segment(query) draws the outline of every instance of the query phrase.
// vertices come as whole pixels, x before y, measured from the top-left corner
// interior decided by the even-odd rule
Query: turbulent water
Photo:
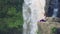
[[[23,28],[23,34],[37,34],[38,30],[37,23],[40,19],[44,19],[46,17],[44,16],[45,10],[44,11],[45,4],[45,0],[24,0],[23,7],[23,17],[24,21]]]

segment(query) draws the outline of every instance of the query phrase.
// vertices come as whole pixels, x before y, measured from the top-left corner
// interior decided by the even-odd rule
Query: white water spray
[[[57,17],[58,9],[59,8],[55,8],[53,11],[53,17],[52,15],[53,19],[55,17]]]
[[[45,18],[44,13],[45,13],[44,9],[45,5],[45,0],[24,0],[23,9],[23,17],[24,21],[23,28],[23,34],[37,34],[38,30],[37,22],[41,19],[44,19]]]

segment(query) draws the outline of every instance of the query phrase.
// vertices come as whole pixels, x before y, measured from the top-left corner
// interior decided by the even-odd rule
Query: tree
[[[22,6],[23,0],[0,0],[0,30],[5,32],[9,31],[8,32],[10,31],[7,29],[12,29],[16,28],[17,30],[21,29],[20,32],[22,29],[23,20],[22,15]],[[4,32],[4,34],[5,34],[5,33]]]

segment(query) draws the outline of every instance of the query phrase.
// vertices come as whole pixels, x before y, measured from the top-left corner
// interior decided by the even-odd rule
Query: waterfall
[[[23,17],[24,21],[23,28],[23,34],[37,34],[38,30],[37,22],[41,19],[44,19],[46,17],[44,16],[45,10],[44,11],[45,4],[45,0],[24,0],[23,7]]]
[[[57,17],[58,9],[58,0],[53,0],[54,3],[53,4],[54,8],[53,6],[53,13],[52,17],[54,18]]]
[[[53,11],[53,17],[52,15],[53,18],[57,17],[58,9],[59,8],[55,8]]]

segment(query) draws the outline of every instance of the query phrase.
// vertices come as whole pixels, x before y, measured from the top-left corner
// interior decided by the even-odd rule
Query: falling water
[[[23,28],[23,34],[37,34],[38,30],[37,23],[39,20],[44,18],[44,13],[45,13],[44,9],[45,5],[45,0],[24,0],[23,9],[23,17],[24,21]]]
[[[54,8],[53,9],[53,13],[52,17],[54,18],[57,17],[58,7],[58,0],[53,0],[54,4],[53,3]]]

